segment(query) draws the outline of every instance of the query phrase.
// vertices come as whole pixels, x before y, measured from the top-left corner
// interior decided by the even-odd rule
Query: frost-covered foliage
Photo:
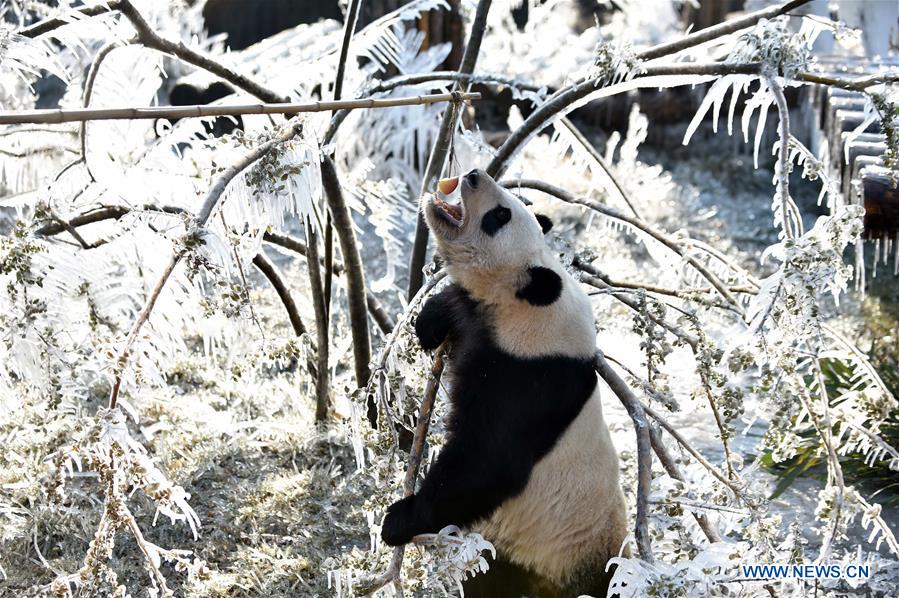
[[[405,302],[404,286],[419,187],[444,107],[413,105],[395,109],[352,111],[328,143],[329,113],[284,117],[244,116],[233,134],[213,138],[202,119],[94,121],[83,125],[5,127],[0,133],[2,211],[0,249],[0,435],[6,445],[0,461],[0,594],[106,595],[392,595],[399,587],[416,595],[455,594],[466,577],[485,572],[494,549],[486,537],[453,527],[418,538],[399,564],[395,584],[377,585],[395,557],[379,540],[379,523],[387,506],[399,497],[431,361],[417,346],[410,325],[426,296],[445,282],[436,270],[415,300]],[[859,240],[862,213],[819,159],[787,131],[776,144],[770,246],[760,260],[721,245],[686,213],[689,206],[672,174],[640,158],[650,121],[634,106],[625,138],[614,133],[601,153],[568,122],[556,118],[549,135],[535,136],[516,154],[507,172],[556,184],[593,207],[555,203],[526,189],[517,190],[555,215],[558,225],[551,241],[594,292],[599,344],[659,419],[708,423],[705,445],[653,425],[678,474],[657,467],[651,486],[649,526],[655,560],[619,556],[613,587],[622,595],[802,595],[811,585],[800,580],[745,581],[737,571],[741,563],[866,562],[876,566],[866,589],[887,594],[896,588],[898,545],[875,498],[844,480],[839,457],[854,452],[899,468],[899,453],[881,434],[897,403],[862,352],[832,326],[835,304],[856,272],[843,261],[846,248]],[[537,105],[549,100],[545,87],[596,79],[598,89],[579,104],[642,87],[712,83],[684,139],[688,143],[710,109],[716,122],[729,91],[728,131],[739,113],[746,142],[756,113],[755,159],[758,166],[767,114],[799,72],[814,67],[810,47],[820,26],[807,20],[797,34],[780,18],[683,53],[694,58],[720,44],[732,63],[761,62],[759,75],[642,77],[637,50],[679,34],[674,3],[649,12],[640,2],[618,2],[605,23],[572,29],[573,2],[527,0],[530,20],[519,30],[506,3],[493,3],[478,68],[486,85],[499,78],[516,100]],[[137,43],[129,20],[115,10],[85,19],[74,5],[12,1],[0,33],[0,103],[4,110],[32,109],[51,76],[59,79],[61,108],[165,104],[174,80],[207,81],[210,74]],[[202,2],[147,0],[134,3],[155,30],[299,102],[331,94],[344,28],[333,20],[297,26],[238,53],[203,32]],[[320,165],[331,155],[356,225],[369,292],[397,321],[391,333],[373,331],[378,349],[367,386],[357,389],[344,262],[336,258],[330,287],[312,279],[304,253],[327,234],[327,208]],[[426,10],[447,10],[443,0],[415,0],[355,33],[349,52],[343,97],[366,96],[387,73],[414,74],[436,71],[451,51],[447,44],[425,47],[425,35],[407,23]],[[783,462],[809,446],[827,463],[827,479],[802,514],[767,499],[767,479],[753,456],[762,451]],[[451,173],[486,164],[496,152],[478,126],[465,118],[454,129]],[[808,232],[783,180],[796,163],[808,180],[820,182],[828,211]],[[610,392],[604,404],[621,453],[627,499],[636,502],[633,428]],[[895,104],[890,86],[880,86],[868,115],[882,121],[895,159]],[[423,469],[436,457],[444,440],[447,403],[441,389],[427,438]],[[293,299],[293,318],[256,268],[268,255]],[[317,288],[329,288],[328,361],[319,362]],[[315,391],[327,370],[334,409],[325,422],[313,422]],[[36,37],[25,36],[19,23],[26,15],[61,18],[65,24]],[[430,80],[377,93],[381,97],[417,96],[450,83]],[[836,362],[850,373],[850,383],[833,395],[823,373]],[[368,398],[379,405],[377,429],[366,422]],[[257,102],[239,88],[220,104]],[[761,430],[759,443],[747,446],[745,429]],[[825,590],[846,593],[846,582],[831,581]],[[462,18],[470,23],[475,3],[464,2]],[[513,107],[507,123],[517,129],[522,115]],[[267,148],[236,173],[232,167]]]

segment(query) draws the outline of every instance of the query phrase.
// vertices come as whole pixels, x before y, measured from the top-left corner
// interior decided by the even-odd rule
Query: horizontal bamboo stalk
[[[393,98],[306,102],[307,103],[271,103],[236,105],[205,105],[123,108],[56,109],[4,112],[0,112],[0,125],[19,124],[52,124],[101,120],[126,120],[168,118],[181,118],[231,116],[255,114],[292,114],[314,112],[359,109],[371,109],[413,105],[430,104],[454,101],[468,101],[480,99],[481,93],[464,93],[457,92]]]

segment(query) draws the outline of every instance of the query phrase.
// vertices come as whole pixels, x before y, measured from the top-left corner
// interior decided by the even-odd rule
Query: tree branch
[[[652,459],[650,433],[650,427],[641,403],[626,384],[611,367],[598,349],[595,356],[594,366],[598,374],[618,397],[626,409],[633,422],[637,439],[637,459],[638,463],[637,486],[637,500],[635,530],[635,537],[640,558],[649,563],[654,561],[648,527],[648,501],[650,492]]]
[[[704,75],[715,76],[731,74],[760,74],[760,64],[730,64],[717,62],[700,64],[683,63],[652,66],[647,67],[629,81],[614,85],[603,79],[588,79],[562,89],[528,116],[519,128],[512,132],[500,148],[485,170],[497,180],[504,172],[512,158],[525,143],[551,123],[559,115],[564,115],[571,110],[574,103],[603,88],[618,86],[623,91],[631,89],[633,80],[664,75]]]
[[[22,29],[16,32],[24,37],[32,39],[66,25],[74,21],[63,18],[55,17],[46,19],[28,27]],[[82,18],[97,16],[118,10],[120,2],[119,0],[109,0],[104,4],[99,4],[78,9],[69,13],[70,16],[78,15]]]
[[[33,123],[38,124],[52,124],[98,120],[130,120],[168,118],[191,118],[236,115],[263,114],[291,114],[330,111],[341,109],[375,109],[391,107],[449,102],[459,102],[480,99],[480,93],[465,93],[457,94],[447,93],[383,99],[369,98],[355,100],[323,101],[300,103],[280,103],[225,105],[197,105],[183,106],[102,108],[88,109],[52,109],[0,112],[0,125]]]
[[[187,47],[181,42],[173,42],[158,35],[134,6],[130,0],[121,0],[119,8],[122,13],[131,23],[137,32],[138,42],[145,46],[176,57],[183,61],[205,70],[225,80],[239,88],[268,103],[284,103],[289,102],[289,97],[276,93],[253,80],[194,50]]]
[[[178,263],[188,250],[186,245],[181,245],[175,251],[166,265],[144,306],[139,313],[129,332],[115,366],[114,379],[109,401],[109,409],[116,408],[124,371],[130,359],[133,346],[143,326],[149,318],[162,291]],[[200,211],[194,220],[194,225],[198,231],[204,229],[229,183],[239,174],[269,152],[278,144],[296,135],[296,126],[289,126],[281,135],[251,150],[238,161],[221,172],[214,182],[205,198]]]
[[[431,151],[423,179],[419,196],[423,195],[431,189],[443,172],[456,126],[460,103],[454,103],[446,106],[438,133]],[[419,213],[417,221],[409,269],[409,281],[407,297],[410,301],[421,287],[424,277],[423,268],[424,268],[428,242],[428,229],[422,214]],[[486,27],[487,16],[493,0],[479,0],[475,16],[470,29],[469,39],[464,52],[459,72],[469,74],[473,72]],[[461,87],[458,81],[454,86],[454,92],[459,92]]]
[[[370,314],[384,334],[390,334],[394,328],[395,325],[391,317],[386,310],[373,293],[366,289],[366,302]],[[306,245],[301,241],[295,238],[285,234],[276,232],[265,232],[263,238],[265,241],[285,248],[306,257],[307,255]],[[332,273],[338,275],[343,274],[344,270],[343,264],[336,260],[332,266]]]
[[[256,267],[266,278],[275,290],[287,312],[289,320],[296,336],[300,336],[306,333],[306,329],[300,317],[299,312],[288,287],[275,264],[261,251],[253,259],[253,263]]]
[[[651,226],[642,220],[629,216],[615,209],[595,201],[584,198],[580,198],[559,187],[542,181],[530,179],[503,180],[499,184],[507,188],[513,188],[520,187],[534,189],[548,194],[568,203],[581,205],[606,216],[622,221],[649,235],[673,251],[688,263],[710,283],[721,295],[739,314],[743,315],[743,309],[720,279],[683,249],[679,242]]]
[[[444,355],[448,345],[444,342],[435,352],[435,356],[426,385],[416,425],[403,487],[405,498],[414,494],[416,482],[424,450],[425,441],[429,430],[430,420],[444,366]],[[405,544],[396,547],[387,570],[380,576],[368,582],[358,589],[361,593],[368,594],[372,593],[391,582],[399,583]]]
[[[359,387],[367,386],[370,373],[371,347],[366,307],[366,286],[364,272],[349,208],[345,201],[334,163],[329,156],[323,156],[321,165],[322,181],[326,199],[340,247],[346,274],[347,297],[350,324],[352,331],[356,382]],[[308,261],[313,259],[310,254]]]
[[[787,13],[809,2],[811,0],[792,0],[781,5],[765,8],[714,26],[709,27],[688,35],[681,39],[671,42],[662,43],[643,51],[638,54],[639,59],[646,61],[670,55],[746,28],[752,27],[762,19],[770,19]]]
[[[315,314],[317,339],[316,345],[317,357],[316,400],[316,421],[324,421],[327,417],[331,402],[329,378],[330,374],[329,361],[329,323],[324,301],[318,251],[318,242],[313,223],[308,220],[304,222],[308,256],[306,260]]]

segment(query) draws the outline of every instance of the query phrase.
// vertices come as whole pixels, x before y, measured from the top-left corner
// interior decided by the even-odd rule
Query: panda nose
[[[476,189],[478,185],[480,177],[479,171],[476,168],[464,176],[465,180],[472,189]]]

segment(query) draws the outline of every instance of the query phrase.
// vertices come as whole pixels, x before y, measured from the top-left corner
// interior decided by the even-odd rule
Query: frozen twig
[[[404,497],[410,496],[414,493],[430,423],[430,418],[436,398],[444,365],[444,356],[447,349],[447,343],[445,342],[437,348],[420,407],[407,467],[403,485]],[[388,568],[382,575],[365,584],[365,588],[360,590],[366,594],[371,594],[389,583],[393,583],[402,592],[400,576],[405,545],[400,545],[395,548]]]
[[[651,445],[662,466],[671,478],[682,482],[686,481],[677,464],[665,446],[657,429],[650,424],[650,439]],[[712,543],[718,542],[722,539],[718,530],[711,522],[705,514],[693,512],[694,518],[708,540]]]
[[[640,558],[649,563],[654,562],[648,526],[648,504],[651,481],[652,458],[649,423],[641,403],[622,379],[611,367],[601,351],[596,352],[594,366],[599,375],[616,395],[625,407],[633,422],[637,440],[637,459],[638,463],[637,486],[637,500],[635,530],[635,537]]]
[[[183,61],[205,70],[217,76],[260,99],[267,103],[284,103],[289,102],[289,97],[277,93],[265,87],[257,82],[186,46],[181,42],[174,42],[164,38],[157,34],[132,3],[131,0],[120,0],[119,9],[130,22],[137,32],[138,42],[147,47],[176,57]]]
[[[454,134],[461,106],[461,100],[446,106],[438,132],[428,160],[419,195],[420,197],[433,189],[434,185],[443,172]],[[424,278],[423,267],[424,269],[428,240],[428,229],[422,214],[418,215],[409,270],[409,281],[407,298],[411,300],[422,285]],[[479,0],[475,16],[470,28],[469,39],[464,52],[459,72],[467,74],[473,73],[480,47],[486,28],[486,21],[493,0]],[[458,81],[454,86],[454,92],[461,92],[461,86]]]
[[[207,194],[200,210],[193,223],[197,230],[187,234],[199,233],[206,227],[214,209],[217,205],[228,185],[237,175],[263,157],[277,145],[295,136],[299,125],[291,125],[277,137],[262,144],[248,152],[234,164],[223,170],[215,180]],[[122,382],[122,377],[130,359],[133,346],[143,326],[149,318],[163,289],[175,268],[188,250],[186,243],[181,243],[168,261],[145,304],[139,313],[127,336],[115,366],[114,379],[109,401],[109,409],[115,409]]]
[[[383,306],[370,290],[366,290],[366,302],[370,314],[384,334],[390,334],[394,328],[395,324]],[[272,231],[267,231],[262,238],[267,242],[282,247],[306,257],[307,253],[306,245],[300,240],[280,232]],[[333,274],[341,275],[346,271],[341,261],[335,261],[332,265]]]
[[[578,197],[571,193],[554,185],[542,181],[529,179],[513,179],[499,182],[505,188],[515,188],[519,187],[534,189],[550,195],[568,203],[581,205],[606,216],[626,223],[638,229],[652,237],[673,251],[689,264],[713,286],[721,295],[738,313],[743,314],[743,309],[733,296],[728,288],[720,279],[686,251],[680,243],[666,234],[654,228],[644,221],[627,215],[613,208],[589,199]]]
[[[634,203],[627,193],[610,166],[592,144],[567,117],[561,117],[560,122],[571,134],[597,164],[606,174],[613,185],[623,203],[625,203],[633,215],[638,218],[642,218],[641,214],[636,210]]]
[[[791,225],[790,216],[793,204],[789,190],[789,177],[791,165],[790,154],[790,135],[789,108],[782,88],[774,76],[766,75],[767,84],[775,99],[779,117],[779,124],[778,129],[780,141],[778,149],[778,159],[776,167],[777,187],[777,193],[780,201],[781,223],[784,238],[789,239],[794,238],[796,232]]]
[[[121,45],[120,40],[113,40],[102,47],[95,56],[86,76],[83,90],[82,101],[82,105],[85,109],[89,107],[92,99],[94,87],[99,70],[103,62],[113,50]],[[92,181],[96,181],[87,158],[87,121],[82,121],[80,129],[81,155],[88,175]]]
[[[35,38],[73,22],[73,20],[55,17],[43,20],[35,24],[20,30],[16,33],[27,38]],[[108,0],[107,2],[85,7],[67,13],[72,16],[77,15],[82,18],[92,17],[118,10],[120,0]]]
[[[185,106],[100,108],[92,109],[53,109],[0,112],[0,125],[33,123],[38,124],[51,124],[97,120],[133,120],[167,118],[172,119],[237,115],[268,114],[292,114],[338,110],[369,109],[450,102],[470,101],[481,98],[480,93],[463,93],[459,94],[445,93],[393,98],[367,98],[355,100],[322,101],[299,103],[271,103],[228,105],[195,105]]]
[[[698,462],[712,474],[717,479],[731,490],[737,497],[742,499],[746,503],[752,506],[752,502],[746,497],[743,489],[711,463],[680,434],[675,427],[670,424],[659,414],[647,405],[643,405],[644,412],[658,423],[667,432]]]
[[[296,336],[300,336],[306,333],[306,329],[299,315],[299,311],[287,285],[278,269],[275,265],[261,250],[253,259],[253,264],[266,278],[275,290],[285,309],[288,315],[289,320]]]
[[[771,19],[789,12],[809,2],[811,0],[793,0],[783,4],[765,8],[745,15],[701,30],[690,34],[681,39],[656,45],[639,53],[639,59],[646,61],[674,54],[681,51],[753,26],[763,19]]]

